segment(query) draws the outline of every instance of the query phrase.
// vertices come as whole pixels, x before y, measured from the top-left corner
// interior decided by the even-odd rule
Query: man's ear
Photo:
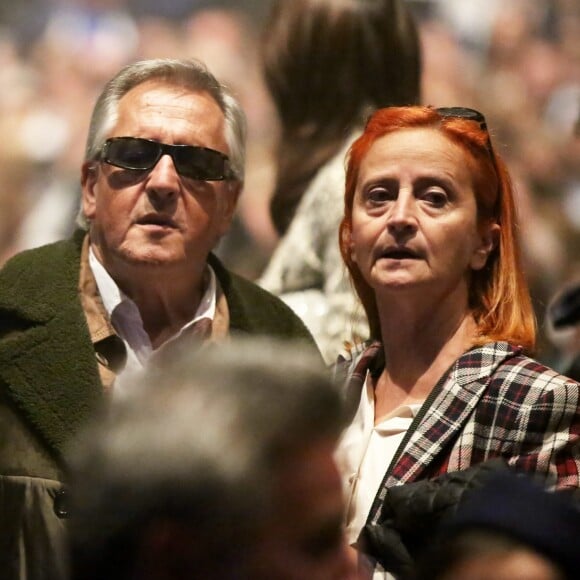
[[[225,184],[224,204],[221,221],[220,235],[224,235],[229,230],[237,205],[238,200],[243,187],[243,183],[239,181],[230,181]]]
[[[81,181],[82,199],[81,201],[83,214],[88,220],[93,219],[96,211],[96,188],[98,167],[92,162],[85,161],[81,168]]]
[[[498,246],[500,237],[501,227],[496,222],[490,222],[485,225],[480,233],[480,245],[474,250],[471,261],[471,268],[474,270],[480,270],[485,267],[489,256],[494,249]]]

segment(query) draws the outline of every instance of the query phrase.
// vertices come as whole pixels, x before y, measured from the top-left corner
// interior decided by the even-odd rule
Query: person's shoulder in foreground
[[[217,578],[303,580],[354,579],[354,567],[348,552],[342,528],[343,499],[340,479],[332,454],[344,420],[340,396],[327,373],[317,367],[313,352],[272,339],[238,338],[192,354],[188,350],[174,351],[171,358],[132,379],[134,387],[125,399],[117,401],[106,415],[97,417],[71,452],[72,477],[71,560],[74,580],[108,579],[112,580],[185,578],[209,580]]]

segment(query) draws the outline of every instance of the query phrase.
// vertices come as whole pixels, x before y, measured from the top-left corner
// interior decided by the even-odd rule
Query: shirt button
[[[62,487],[56,494],[54,498],[54,512],[60,519],[64,519],[68,518],[69,514],[69,499],[67,491]]]

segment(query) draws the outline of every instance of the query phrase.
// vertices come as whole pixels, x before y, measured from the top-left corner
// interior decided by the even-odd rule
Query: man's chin
[[[132,267],[149,268],[161,268],[175,266],[179,264],[183,264],[186,260],[184,255],[173,252],[163,251],[157,249],[153,250],[120,251],[117,257]]]

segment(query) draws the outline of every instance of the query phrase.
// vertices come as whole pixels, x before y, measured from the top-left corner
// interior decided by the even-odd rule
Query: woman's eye
[[[366,199],[370,202],[374,204],[384,203],[385,202],[394,199],[394,195],[392,193],[388,188],[382,187],[374,187],[369,189],[366,195]]]
[[[428,190],[423,194],[423,199],[435,207],[443,207],[446,203],[448,199],[446,193],[440,190]]]

